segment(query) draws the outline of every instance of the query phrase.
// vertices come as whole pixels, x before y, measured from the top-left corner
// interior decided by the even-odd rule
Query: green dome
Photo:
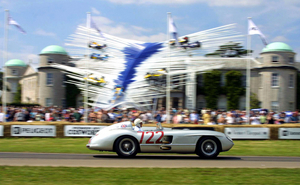
[[[60,46],[55,45],[51,45],[46,47],[41,51],[40,55],[41,54],[57,54],[68,55],[64,48]]]
[[[293,52],[293,49],[288,45],[282,42],[273,42],[275,43],[271,43],[266,46],[262,51],[263,52],[271,52],[278,51],[289,52]]]
[[[8,61],[5,63],[5,66],[13,66],[26,67],[27,65],[24,61],[17,59],[13,59]]]

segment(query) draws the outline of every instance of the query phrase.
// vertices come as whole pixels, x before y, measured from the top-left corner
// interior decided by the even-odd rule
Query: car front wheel
[[[197,151],[196,152],[199,157],[204,158],[216,158],[218,155],[220,151],[221,147],[219,143],[218,139],[211,137],[205,137],[207,138],[202,138],[198,143],[197,147]]]
[[[130,137],[120,137],[122,138],[118,138],[115,144],[115,150],[118,155],[118,156],[123,157],[134,157],[137,153],[138,149],[138,145],[136,140]]]

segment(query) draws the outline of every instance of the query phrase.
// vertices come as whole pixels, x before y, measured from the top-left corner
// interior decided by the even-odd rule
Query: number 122
[[[162,143],[162,141],[160,141],[164,135],[164,132],[162,131],[155,131],[157,132],[149,131],[145,132],[141,131],[138,131],[138,133],[142,133],[140,141],[140,145],[143,141],[144,137],[144,135],[149,133],[150,134],[152,135],[148,138],[150,139],[147,139],[146,144],[152,144],[156,143],[157,144]],[[151,141],[151,140],[154,136],[154,134],[159,134],[159,133],[161,134],[159,138],[154,142],[155,141]]]

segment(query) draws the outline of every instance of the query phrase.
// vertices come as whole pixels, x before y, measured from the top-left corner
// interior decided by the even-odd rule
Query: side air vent
[[[171,144],[173,139],[173,136],[164,136],[161,140],[163,144]]]

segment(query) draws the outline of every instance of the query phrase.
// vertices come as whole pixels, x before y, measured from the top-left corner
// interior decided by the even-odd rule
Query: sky
[[[65,43],[69,36],[74,33],[78,25],[85,25],[87,12],[90,12],[94,21],[101,30],[105,33],[124,38],[138,40],[148,42],[163,41],[167,39],[167,12],[171,12],[180,36],[228,24],[235,23],[237,24],[236,30],[246,37],[242,45],[246,47],[247,21],[247,17],[252,17],[253,21],[265,36],[268,43],[276,42],[277,41],[286,43],[293,48],[294,52],[298,53],[296,60],[300,61],[300,0],[26,0],[0,0],[0,41],[3,45],[0,45],[0,68],[3,64],[3,56],[4,28],[5,10],[8,9],[12,18],[19,23],[27,33],[25,34],[20,33],[14,26],[9,26],[8,47],[8,60],[13,59],[20,59],[27,63],[31,61],[33,65],[37,65],[39,61],[39,54],[42,49],[50,45],[59,45],[66,48]],[[253,35],[251,40],[253,52],[256,58],[264,47],[263,43],[258,35]]]

